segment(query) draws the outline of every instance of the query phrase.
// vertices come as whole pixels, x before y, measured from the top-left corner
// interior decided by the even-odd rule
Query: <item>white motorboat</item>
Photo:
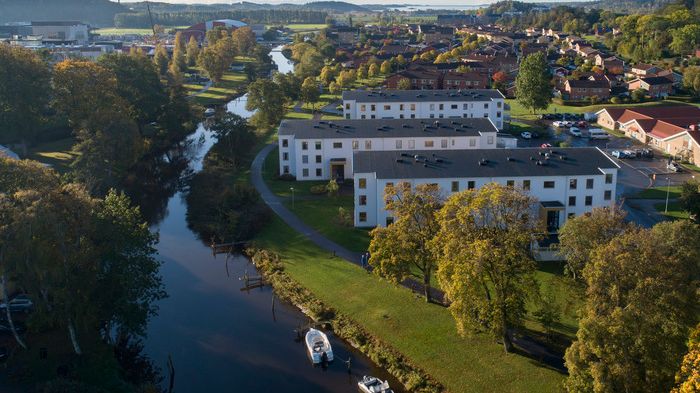
[[[207,116],[211,116],[215,115],[216,111],[214,108],[209,108],[205,110],[204,115]]]
[[[329,362],[333,361],[333,354],[331,345],[326,335],[318,329],[310,328],[305,337],[305,340],[309,354],[312,360],[313,364],[319,364],[325,362]]]
[[[390,387],[388,381],[383,381],[375,377],[369,376],[363,376],[363,379],[358,382],[358,387],[361,392],[368,393],[393,393],[393,391]]]

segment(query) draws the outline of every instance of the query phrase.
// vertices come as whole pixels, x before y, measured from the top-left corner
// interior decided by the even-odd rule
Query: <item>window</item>
[[[361,189],[366,189],[366,185],[367,181],[366,178],[362,178],[358,179],[358,188]]]
[[[364,104],[360,105],[360,111],[366,111],[366,106],[367,105]]]
[[[315,149],[317,150],[321,150],[322,148],[322,142],[320,141],[316,141],[315,144]]]
[[[322,177],[322,169],[320,168],[318,168],[314,171],[316,171],[316,176],[318,177]]]
[[[411,119],[415,119],[415,114],[411,114],[410,117]]]
[[[568,206],[576,206],[576,197],[574,196],[570,196],[568,200]]]
[[[403,110],[404,110],[404,104],[400,104],[399,106],[400,108],[398,109]]]
[[[401,149],[402,147],[402,140],[396,140],[395,143],[396,149]]]
[[[469,146],[471,147],[475,147],[476,145],[476,139],[474,138],[470,138],[469,141]]]
[[[359,212],[359,222],[366,222],[367,220],[367,213],[365,212]]]
[[[410,109],[411,111],[415,111],[416,109],[416,105],[414,104],[410,104]]]
[[[429,108],[431,109],[429,110],[435,110],[435,104],[430,104]]]
[[[604,200],[608,201],[611,200],[612,192],[611,190],[607,190],[605,191],[604,192]]]
[[[605,184],[612,184],[613,180],[613,174],[606,174],[605,177]]]
[[[315,158],[315,162],[318,163],[322,163],[322,156],[320,155],[316,155]]]
[[[494,137],[492,136],[487,136],[487,145],[488,143],[490,145],[494,143]]]
[[[471,190],[475,188],[475,182],[473,181],[468,181],[467,185],[467,189]]]
[[[442,141],[441,139],[441,148],[447,148],[448,146],[448,141],[447,139],[443,139]]]
[[[526,190],[530,190],[530,186],[531,184],[530,180],[524,180],[523,183],[523,189]]]
[[[372,141],[370,140],[365,140],[364,145],[365,150],[371,150],[372,146]]]
[[[302,155],[302,163],[304,164],[308,164],[308,155]]]
[[[359,117],[362,119],[366,119],[366,115],[363,114]]]
[[[345,109],[349,110],[350,108],[350,104],[348,103],[345,104]]]
[[[468,104],[464,103],[463,106],[463,110],[467,110],[468,108]]]
[[[394,220],[394,218],[392,217],[386,217],[386,226],[388,226],[392,224],[393,224]]]
[[[431,141],[426,141],[425,140],[424,145],[426,148],[430,147],[430,148],[434,147],[434,141],[430,140]]]
[[[356,141],[352,141],[352,149],[355,150],[359,149],[359,141],[354,140]]]
[[[333,143],[333,147],[334,149],[338,149],[342,148],[342,142],[335,142]]]
[[[400,119],[404,119],[404,115],[402,114],[400,114],[399,117]]]
[[[285,174],[289,174],[289,166],[285,165],[283,168],[283,173]]]
[[[568,213],[567,216],[568,219],[572,219],[576,217],[576,214],[574,213]]]
[[[429,116],[431,119],[436,117],[435,116],[435,115],[431,113]]]
[[[283,139],[282,142],[282,147],[286,147],[284,148],[288,147],[288,139]]]
[[[458,105],[456,104],[452,104],[451,107],[451,109],[458,109]]]
[[[452,181],[451,186],[451,191],[454,192],[458,192],[459,190],[459,182],[457,181]]]
[[[444,104],[439,104],[439,110],[444,110]]]
[[[570,189],[575,190],[577,187],[577,179],[570,179],[569,183],[569,187]]]
[[[594,186],[594,179],[590,178],[586,180],[586,189],[592,189]]]
[[[497,112],[497,118],[500,118],[501,116],[501,112],[499,112],[501,111]]]
[[[386,187],[393,187],[394,185],[394,183],[392,182],[387,182],[385,186]]]
[[[287,161],[289,159],[288,154],[288,152],[283,152],[283,161]]]
[[[370,116],[371,119],[375,119],[376,117],[374,114]]]
[[[350,114],[346,114],[345,117],[345,119],[350,119]]]
[[[488,109],[489,108],[489,104],[488,103],[484,103],[484,109]]]
[[[502,102],[498,101],[497,104],[497,108],[501,108],[502,106]]]
[[[391,105],[384,105],[384,110],[391,110]]]
[[[363,206],[367,205],[367,196],[365,195],[360,195],[359,198],[359,205],[362,206]]]
[[[592,196],[586,196],[585,199],[585,206],[591,206],[592,204]]]
[[[302,176],[304,177],[308,177],[309,175],[309,170],[308,168],[304,168],[302,171]]]
[[[408,143],[408,148],[410,149],[414,149],[415,147],[415,141],[413,140],[409,140]]]
[[[376,105],[372,104],[370,108],[371,111],[376,111]]]
[[[308,150],[308,142],[302,142],[302,150]]]
[[[544,181],[543,188],[547,189],[551,189],[555,187],[555,182],[553,181]]]
[[[515,183],[515,181],[513,180],[507,180],[506,185],[509,187],[514,187]]]
[[[486,118],[488,118],[488,113],[484,113],[483,117]]]

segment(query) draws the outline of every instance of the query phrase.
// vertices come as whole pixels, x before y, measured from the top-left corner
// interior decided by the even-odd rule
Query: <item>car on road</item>
[[[524,139],[530,139],[532,138],[532,134],[530,132],[524,131],[525,132],[521,132],[520,137]]]
[[[569,133],[573,136],[577,137],[581,137],[582,135],[582,134],[579,128],[575,127],[572,127],[569,129]]]
[[[588,134],[591,139],[609,139],[610,135],[606,132],[603,130],[599,128],[593,128],[589,129]]]
[[[552,144],[548,143],[544,143],[539,146],[542,148],[551,148],[552,146]]]
[[[554,121],[552,124],[552,126],[558,128],[562,128],[569,127],[570,125],[568,121],[563,121],[557,120],[559,121]]]
[[[30,312],[33,308],[33,302],[29,299],[27,295],[21,294],[14,297],[9,301],[9,307],[11,312],[22,312],[26,313]],[[0,303],[0,313],[4,312],[4,310],[8,307],[7,303],[3,302],[4,303]]]
[[[673,161],[669,161],[667,165],[667,169],[672,172],[680,172],[681,170],[681,168],[679,164]]]
[[[619,159],[626,159],[633,158],[635,157],[635,153],[629,150],[613,150],[611,153],[612,156]]]
[[[640,156],[644,158],[654,158],[654,153],[652,149],[649,148],[639,149]]]

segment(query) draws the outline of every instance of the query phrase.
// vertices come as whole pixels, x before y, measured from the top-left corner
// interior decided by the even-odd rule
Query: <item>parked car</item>
[[[643,148],[645,149],[640,149],[641,155],[641,157],[646,158],[652,158],[654,157],[654,153],[652,149],[648,148]]]
[[[680,172],[681,170],[681,168],[679,164],[673,161],[669,161],[667,165],[667,169],[670,171],[675,172]]]
[[[559,121],[554,121],[552,124],[553,127],[560,128],[568,127],[568,122],[566,121],[561,121],[557,120]]]
[[[627,149],[623,151],[626,156],[625,158],[636,158],[637,156],[636,151]]]
[[[576,124],[577,127],[582,128],[586,128],[588,127],[588,123],[585,121],[578,121]]]
[[[629,151],[623,150],[613,150],[611,154],[612,156],[617,158],[620,159],[632,158],[633,156],[632,157],[629,153]]]
[[[603,130],[599,128],[590,128],[588,132],[590,138],[593,139],[609,139],[610,137],[608,133]]]
[[[575,127],[572,127],[569,129],[569,133],[573,136],[577,137],[581,137],[582,135],[582,134],[579,128]]]
[[[520,137],[524,139],[530,139],[532,138],[532,134],[530,132],[524,131],[525,132],[521,132]]]
[[[553,146],[549,143],[544,143],[539,147],[544,148],[550,148]]]
[[[25,294],[20,294],[11,299],[9,302],[10,312],[22,312],[29,313],[33,308],[33,303]],[[7,303],[0,303],[0,314],[7,308]]]

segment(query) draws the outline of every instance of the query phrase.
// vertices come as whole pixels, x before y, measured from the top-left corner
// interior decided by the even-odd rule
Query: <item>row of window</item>
[[[303,168],[302,171],[302,177],[309,177],[309,172],[310,174],[309,168]],[[318,177],[322,177],[322,168],[316,168],[315,171],[315,176]],[[289,172],[284,172],[287,173]]]
[[[401,111],[406,110],[407,107],[411,111],[416,111],[416,104],[398,104]],[[430,110],[435,110],[437,105],[438,110],[445,110],[446,104],[442,103],[438,104],[430,103],[429,106]],[[462,110],[474,109],[474,103],[462,103]],[[392,104],[383,104],[382,108],[386,111],[392,110]],[[367,104],[360,104],[360,112],[367,112]],[[377,104],[370,104],[369,106],[371,113],[377,110]],[[455,110],[459,108],[459,104],[448,104],[451,109]],[[483,109],[489,109],[489,103],[483,103]],[[499,100],[496,104],[496,108],[501,108],[502,104]],[[350,104],[346,102],[345,106],[346,110],[350,110]]]
[[[543,188],[548,189],[552,189],[556,187],[555,181],[543,181]],[[460,192],[459,181],[451,181],[451,192]],[[524,190],[530,190],[531,186],[531,180],[523,180],[521,185]],[[358,186],[361,190],[366,188],[366,178],[358,178]],[[594,189],[594,179],[590,178],[586,180],[586,189]],[[613,176],[612,174],[605,174],[605,184],[612,184]],[[577,179],[570,179],[569,184],[570,189],[577,189]],[[475,181],[467,181],[467,189],[471,190],[475,188]],[[515,187],[515,180],[507,180],[506,185],[510,187]],[[606,196],[605,200],[610,200],[611,196],[611,191],[606,189],[605,194]],[[387,187],[393,186],[393,182],[386,182]]]

